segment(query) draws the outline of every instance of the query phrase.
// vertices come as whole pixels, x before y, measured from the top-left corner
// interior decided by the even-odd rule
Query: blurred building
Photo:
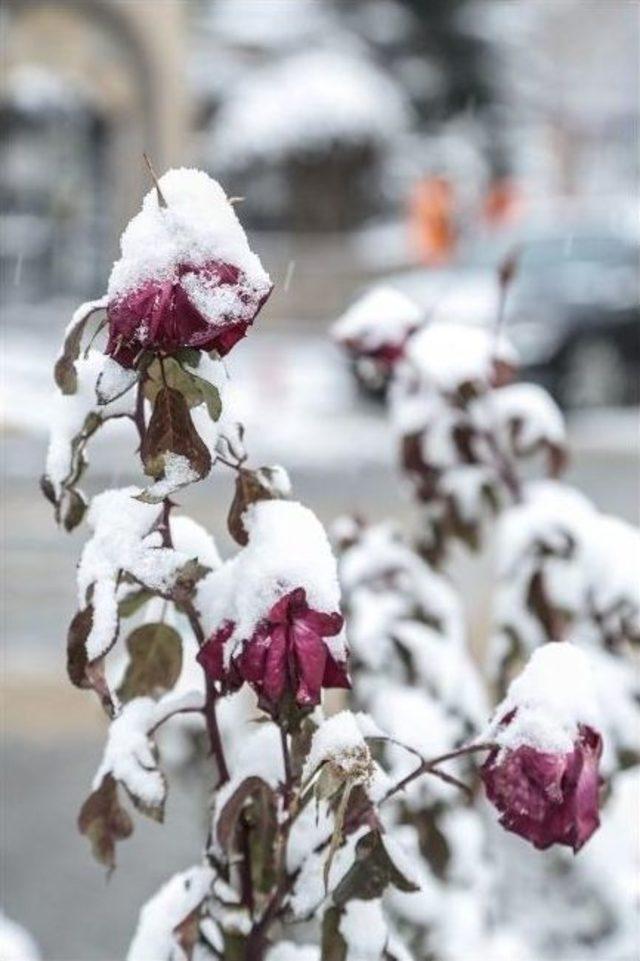
[[[638,37],[637,7],[623,0],[376,0],[80,0],[6,0],[2,9],[3,81],[0,93],[0,203],[5,214],[0,245],[3,297],[21,301],[99,292],[121,229],[149,183],[141,156],[146,149],[159,171],[174,164],[197,163],[219,178],[230,193],[244,196],[243,221],[265,233],[259,244],[280,287],[292,259],[297,265],[287,307],[290,316],[339,310],[366,273],[407,263],[413,253],[404,219],[417,182],[445,176],[455,195],[456,235],[473,228],[493,185],[516,184],[530,197],[602,197],[637,193]],[[395,233],[377,230],[381,221],[395,222]],[[268,310],[280,311],[277,295]]]
[[[120,230],[134,209],[147,182],[141,153],[146,150],[159,168],[185,161],[189,143],[190,105],[185,79],[186,5],[180,1],[126,0],[7,0],[2,10],[3,80],[0,102],[2,137],[0,161],[0,198],[4,215],[0,259],[6,296],[25,297],[100,289],[99,282]]]

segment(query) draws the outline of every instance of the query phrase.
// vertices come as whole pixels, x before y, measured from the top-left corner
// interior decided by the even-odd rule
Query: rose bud
[[[250,638],[242,644],[238,653],[233,656],[226,670],[224,666],[224,646],[236,625],[228,621],[199,652],[198,659],[211,678],[219,681],[229,690],[237,689],[245,680],[257,693],[261,706],[272,713],[287,692],[291,692],[299,707],[309,707],[320,703],[321,688],[350,688],[345,664],[334,657],[323,638],[338,635],[343,627],[343,618],[338,612],[327,614],[309,608],[304,588],[297,588],[283,597],[272,606],[267,615],[259,622]]]
[[[356,358],[366,358],[375,361],[388,370],[403,356],[406,341],[418,328],[422,321],[422,314],[419,308],[412,300],[393,288],[380,286],[367,293],[348,309],[332,328],[333,337]]]
[[[204,579],[199,591],[198,604],[213,628],[209,639],[199,652],[198,659],[210,679],[220,682],[223,692],[235,690],[245,681],[254,689],[263,708],[273,714],[292,701],[304,709],[320,703],[322,688],[346,688],[350,686],[346,663],[346,652],[340,638],[344,617],[338,612],[339,596],[335,561],[323,528],[311,512],[293,501],[267,500],[254,503],[243,513],[243,525],[248,535],[248,544],[228,563]]]
[[[184,346],[226,354],[245,333],[272,290],[272,283],[256,255],[251,252],[244,232],[220,185],[201,171],[180,169],[168,171],[158,182],[167,206],[160,206],[155,189],[144,198],[142,209],[130,222],[121,238],[121,257],[114,265],[109,282],[107,314],[109,329],[107,353],[125,367],[132,367],[145,349],[170,354]]]
[[[577,853],[599,826],[598,794],[600,781],[598,766],[602,751],[602,737],[586,719],[592,713],[595,693],[592,689],[586,655],[567,642],[548,643],[536,651],[524,671],[512,684],[490,732],[496,744],[481,768],[481,775],[490,801],[500,813],[499,820],[503,827],[531,842],[536,848],[545,849],[554,844],[570,846]]]

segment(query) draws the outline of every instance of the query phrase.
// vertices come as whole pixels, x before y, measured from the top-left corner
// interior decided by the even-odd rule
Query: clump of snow
[[[517,425],[517,447],[523,451],[532,450],[542,441],[562,447],[566,442],[566,430],[562,413],[547,391],[535,384],[521,383],[503,386],[492,394],[492,407],[499,421]]]
[[[305,944],[296,944],[292,942],[280,942],[272,947],[267,956],[267,961],[320,961],[320,950],[317,946]]]
[[[349,307],[332,328],[331,333],[340,342],[356,341],[363,351],[375,351],[387,343],[397,344],[402,343],[409,332],[420,325],[422,317],[422,311],[409,297],[391,287],[379,285],[370,290]]]
[[[96,384],[96,391],[98,402],[102,405],[108,404],[122,395],[133,386],[138,376],[137,372],[123,367],[111,357],[107,357]]]
[[[490,331],[478,326],[453,324],[434,324],[423,328],[412,337],[407,347],[407,363],[426,386],[430,385],[445,393],[454,392],[464,383],[471,383],[486,387],[491,382],[495,360],[516,366],[517,354],[512,346],[504,336],[497,337]]]
[[[345,779],[349,778],[353,782],[362,782],[369,783],[373,774],[373,763],[358,722],[358,717],[346,709],[325,720],[315,731],[312,739],[311,746],[304,765],[303,780],[309,780],[323,763],[329,761],[344,773]]]
[[[85,607],[89,599],[89,589],[93,587],[91,601],[94,610],[92,627],[86,642],[87,657],[91,661],[105,653],[113,642],[118,626],[117,594],[118,578],[121,571],[126,571],[142,584],[153,590],[165,592],[169,590],[178,571],[189,559],[188,555],[163,546],[160,532],[151,530],[159,518],[158,506],[142,503],[134,498],[141,492],[136,486],[106,491],[94,498],[87,516],[88,523],[94,533],[83,549],[77,572],[78,602],[81,608]]]
[[[203,565],[215,569],[221,565],[222,561],[213,536],[200,524],[188,516],[184,515],[171,516],[170,524],[172,539],[175,550],[191,558],[195,558]]]
[[[588,725],[597,730],[601,725],[597,703],[597,691],[592,667],[587,654],[569,642],[550,642],[537,649],[519,676],[512,681],[505,699],[496,709],[493,719],[486,733],[487,739],[492,739],[503,748],[513,750],[522,745],[528,745],[544,753],[567,753],[572,750],[580,725]],[[515,714],[510,723],[502,725],[503,718],[514,710]]]
[[[380,900],[357,900],[353,899],[346,904],[339,925],[339,930],[347,945],[347,961],[377,961],[383,954],[388,937],[388,930]]]
[[[299,587],[306,589],[308,606],[318,611],[331,613],[339,610],[340,596],[335,559],[323,527],[311,511],[297,502],[271,499],[253,504],[243,515],[243,523],[249,534],[249,543],[219,569],[202,580],[198,589],[198,607],[202,612],[205,629],[210,634],[226,620],[234,621],[236,628],[226,647],[226,655],[230,660],[236,644],[250,637],[259,621],[280,597]],[[344,660],[340,638],[325,638],[332,652]]]
[[[329,49],[311,49],[255,71],[246,80],[239,82],[222,107],[216,119],[212,155],[226,167],[260,158],[277,159],[295,153],[325,151],[338,141],[358,145],[362,143],[384,144],[405,126],[409,113],[402,89],[382,71],[360,57]]]
[[[99,351],[90,348],[86,356],[82,354],[75,363],[77,378],[77,391],[72,394],[63,394],[58,391],[52,397],[50,409],[50,436],[46,459],[45,473],[54,485],[55,493],[59,494],[61,485],[71,473],[73,449],[72,441],[80,433],[89,414],[95,414],[104,419],[125,415],[133,415],[135,406],[135,395],[128,393],[117,397],[109,403],[100,405],[96,396],[96,385],[109,359]]]
[[[164,476],[145,489],[144,494],[145,499],[153,503],[159,503],[166,497],[180,489],[200,479],[198,472],[194,469],[186,456],[169,451],[164,454],[163,462],[164,466]]]
[[[170,717],[181,711],[201,710],[204,706],[204,697],[201,689],[178,694],[171,690],[157,701],[149,697],[134,698],[123,707],[117,717],[111,722],[102,761],[93,781],[93,790],[98,789],[104,777],[109,774],[124,785],[133,797],[147,808],[161,810],[166,793],[165,778],[158,768],[150,734]]]
[[[214,879],[214,874],[211,868],[205,865],[198,865],[174,875],[146,904],[141,910],[136,931],[127,955],[127,961],[162,961],[179,957],[183,955],[174,933],[175,928],[204,901],[208,894]]]
[[[35,941],[26,929],[14,921],[10,919],[0,910],[0,957],[5,961],[39,961],[41,956]]]
[[[168,171],[160,179],[160,188],[168,206],[160,207],[155,187],[145,195],[141,211],[130,221],[121,238],[121,257],[114,265],[108,284],[108,299],[116,300],[137,289],[147,281],[166,281],[174,278],[179,267],[200,267],[212,261],[218,261],[238,267],[244,275],[243,282],[256,293],[266,295],[272,284],[258,257],[250,250],[245,233],[222,187],[205,173],[195,169],[180,168]],[[205,317],[214,323],[219,316],[219,292],[200,288],[196,275],[187,273],[181,279],[189,296],[196,297]],[[234,285],[234,307],[238,301],[237,290]],[[212,296],[216,303],[208,303]]]

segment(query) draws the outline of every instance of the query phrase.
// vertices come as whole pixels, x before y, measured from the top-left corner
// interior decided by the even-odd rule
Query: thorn
[[[234,205],[243,202],[246,198],[242,196],[235,196],[228,198],[228,200],[229,204]]]
[[[168,205],[160,187],[158,178],[150,160],[146,152],[143,152],[143,157],[155,187],[158,199],[158,203],[161,208],[167,208]]]

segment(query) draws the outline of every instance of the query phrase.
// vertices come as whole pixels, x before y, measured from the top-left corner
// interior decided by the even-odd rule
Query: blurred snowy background
[[[63,648],[67,622],[73,609],[73,570],[82,538],[57,531],[38,489],[48,422],[52,359],[74,304],[102,293],[120,232],[148,187],[141,151],[149,152],[156,168],[196,164],[220,179],[229,194],[244,197],[239,213],[277,288],[255,328],[229,359],[253,461],[289,466],[297,493],[327,521],[353,507],[372,518],[409,516],[409,501],[400,499],[390,434],[380,399],[364,393],[326,333],[328,325],[369,285],[384,279],[442,318],[483,324],[495,314],[495,270],[506,250],[521,248],[521,270],[507,312],[507,331],[520,351],[526,376],[544,383],[569,411],[574,456],[571,477],[600,508],[636,521],[639,278],[639,7],[625,0],[168,0],[5,1],[0,17],[3,59],[0,160],[0,281],[3,309],[3,684],[5,694],[2,906],[36,935],[46,958],[87,960],[121,956],[139,904],[159,880],[183,865],[199,833],[186,796],[174,795],[168,818],[181,818],[178,836],[142,824],[106,894],[74,825],[76,804],[92,775],[101,723],[88,699],[65,685]],[[461,557],[454,572],[466,587],[470,621],[479,633],[486,617],[484,581],[490,562]],[[219,485],[189,494],[189,509],[225,540],[224,511],[229,492]],[[116,429],[93,451],[93,483],[122,482],[122,436]],[[34,871],[34,857],[46,850],[45,866]]]

